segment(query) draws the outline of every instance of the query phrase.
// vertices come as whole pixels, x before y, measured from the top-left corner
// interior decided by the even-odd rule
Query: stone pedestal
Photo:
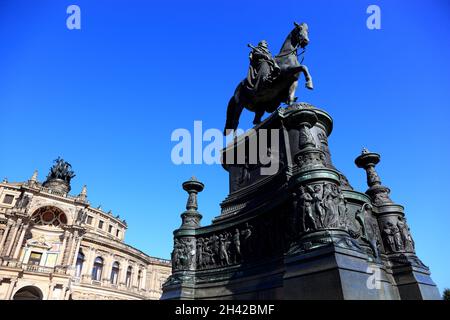
[[[174,232],[173,274],[164,285],[162,299],[434,299],[438,298],[436,287],[429,276],[429,271],[415,255],[414,244],[401,207],[389,198],[389,188],[383,186],[375,168],[380,156],[365,150],[355,163],[367,172],[369,190],[365,193],[355,191],[341,172],[333,165],[327,139],[332,131],[333,121],[326,112],[305,103],[299,103],[277,111],[254,129],[236,138],[223,152],[223,166],[229,173],[230,193],[221,204],[222,212],[209,226],[200,227],[201,216],[197,211],[197,194],[204,186],[194,179],[182,185],[189,194],[187,211],[182,214],[182,226]]]
[[[59,179],[52,179],[43,183],[43,186],[49,189],[53,190],[62,194],[66,194],[71,190],[70,185],[70,184],[63,180]]]
[[[355,300],[396,300],[400,298],[394,285],[392,277],[381,264],[368,261],[366,254],[353,250],[339,247],[331,246],[332,247],[318,249],[304,254],[287,256],[285,260],[285,266],[283,299],[315,299],[338,300],[346,299]],[[375,279],[374,270],[379,270],[378,277],[379,278]]]

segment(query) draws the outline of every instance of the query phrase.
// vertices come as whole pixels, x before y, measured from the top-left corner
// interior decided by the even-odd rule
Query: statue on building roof
[[[46,180],[43,184],[43,186],[52,190],[65,194],[67,194],[71,189],[70,183],[72,178],[75,177],[71,164],[65,161],[60,157],[53,161],[55,162],[51,168]]]
[[[87,213],[86,209],[80,209],[77,214],[76,220],[75,223],[81,225],[83,223],[85,223],[87,217]]]
[[[57,179],[65,181],[65,182],[70,184],[71,179],[76,176],[72,170],[72,168],[71,164],[65,161],[60,157],[59,157],[55,160],[54,161],[54,165],[51,167],[50,172],[47,178],[47,181]]]
[[[32,176],[29,181],[32,182],[36,183],[37,181],[38,174],[38,170],[35,170]]]

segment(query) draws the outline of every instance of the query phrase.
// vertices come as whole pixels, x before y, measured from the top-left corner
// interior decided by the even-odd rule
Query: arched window
[[[92,272],[92,280],[101,281],[102,272],[103,268],[103,260],[101,257],[97,257],[94,262],[94,264]]]
[[[142,272],[141,270],[138,271],[138,275],[137,284],[139,290],[141,288]]]
[[[80,250],[77,257],[76,265],[76,269],[75,276],[80,278],[83,265],[85,258],[85,256],[81,250],[80,248]]]
[[[126,285],[128,288],[131,287],[131,282],[132,272],[132,268],[130,265],[127,270],[126,279]]]
[[[38,209],[34,212],[32,216],[32,220],[35,224],[42,225],[54,226],[67,225],[67,218],[63,211],[55,207],[50,206],[46,206]]]
[[[110,278],[111,284],[117,284],[118,282],[119,271],[120,267],[118,262],[114,262],[112,267],[111,276]]]
[[[38,288],[34,286],[27,286],[22,288],[16,292],[13,298],[13,300],[42,300],[43,296],[42,291]]]

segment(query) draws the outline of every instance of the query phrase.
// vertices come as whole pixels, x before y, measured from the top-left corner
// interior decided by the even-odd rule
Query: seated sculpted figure
[[[247,76],[246,83],[247,88],[251,90],[255,93],[258,93],[259,89],[263,88],[272,81],[278,76],[280,72],[280,68],[273,57],[268,48],[268,43],[264,40],[262,40],[257,47],[251,46],[253,45],[248,45],[252,50],[249,56],[250,64]]]

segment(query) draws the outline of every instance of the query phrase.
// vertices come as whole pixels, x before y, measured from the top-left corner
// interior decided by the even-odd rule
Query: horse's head
[[[293,38],[294,43],[295,41],[295,46],[301,46],[299,47],[304,48],[308,45],[309,41],[308,30],[308,25],[305,23],[298,24],[297,22],[294,22],[295,28],[292,32]]]

